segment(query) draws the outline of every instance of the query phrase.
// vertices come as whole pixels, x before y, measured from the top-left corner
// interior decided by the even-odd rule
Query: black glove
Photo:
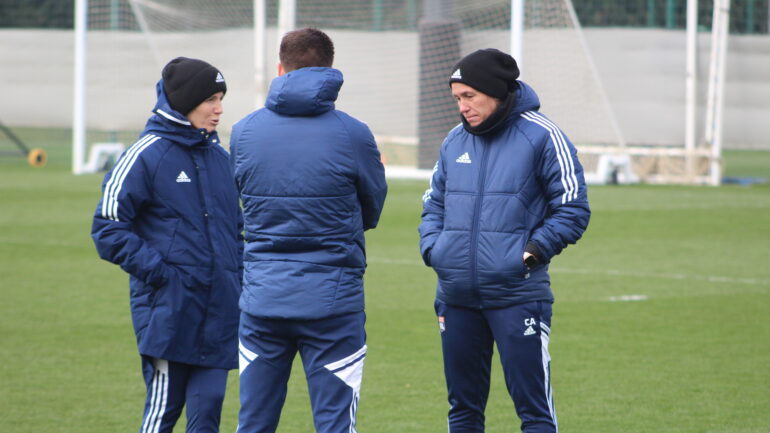
[[[532,269],[537,266],[541,263],[540,257],[541,253],[539,246],[533,241],[528,241],[525,247],[525,252],[530,254],[524,262],[528,269]]]

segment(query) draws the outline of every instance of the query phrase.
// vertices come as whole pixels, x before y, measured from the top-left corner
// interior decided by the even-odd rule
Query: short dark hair
[[[305,28],[288,32],[281,40],[279,52],[279,59],[285,70],[290,71],[306,67],[331,67],[334,59],[334,46],[329,36],[320,30],[313,28]]]

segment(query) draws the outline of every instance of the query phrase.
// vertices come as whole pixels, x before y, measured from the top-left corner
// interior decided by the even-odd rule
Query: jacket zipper
[[[209,188],[203,183],[209,179],[204,179],[201,175],[201,165],[205,160],[203,153],[208,151],[205,149],[193,148],[192,156],[197,178],[199,182],[198,192],[204,211],[204,228],[208,246],[210,251],[215,252],[211,236],[209,220],[210,216],[208,203],[206,199],[207,193],[203,190]],[[212,285],[209,289],[204,316],[204,323],[200,330],[201,352],[201,361],[205,360],[206,356],[210,353],[208,341],[206,337],[206,325],[210,323],[209,318],[209,308],[211,304],[210,300],[213,292],[213,287],[216,283],[214,280],[215,275],[214,270],[214,256],[212,255],[209,267],[210,272],[209,276]],[[208,140],[208,134],[204,137]],[[208,175],[208,168],[206,170]]]
[[[204,214],[204,222],[207,241],[210,251],[215,252],[210,232],[209,216],[209,207],[206,199],[207,195],[205,190],[208,187],[203,184],[204,180],[201,175],[201,164],[205,159],[202,153],[206,151],[202,149],[193,149],[193,152],[199,152],[197,153],[193,153],[193,163],[195,167],[197,177],[199,181],[199,186],[198,191],[199,197],[203,206]],[[212,271],[214,268],[214,264],[215,264],[213,256],[210,263]]]
[[[482,307],[482,299],[478,280],[477,267],[477,249],[479,233],[479,218],[484,195],[484,188],[486,173],[486,167],[488,158],[487,145],[479,137],[479,141],[482,141],[481,145],[482,155],[481,165],[479,174],[478,193],[474,209],[472,230],[471,235],[471,242],[470,259],[473,290],[475,291],[479,301],[479,307]]]

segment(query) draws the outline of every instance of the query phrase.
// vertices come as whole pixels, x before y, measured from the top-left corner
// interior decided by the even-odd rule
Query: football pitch
[[[566,249],[550,266],[555,299],[550,348],[555,402],[561,431],[605,433],[767,433],[770,426],[770,184],[711,187],[663,186],[591,186],[588,193],[593,213],[588,230],[579,243]],[[0,157],[0,427],[2,432],[91,433],[138,431],[144,392],[128,307],[127,277],[118,267],[98,259],[89,235],[92,213],[99,198],[102,175],[71,176],[67,150],[47,149],[52,159],[47,167],[33,170],[20,158]],[[390,190],[379,228],[367,234],[368,269],[366,275],[368,351],[359,407],[358,431],[374,433],[433,433],[446,431],[446,398],[437,325],[433,309],[435,277],[419,258],[417,230],[425,181],[389,180]],[[279,433],[313,432],[302,366],[295,364]],[[519,432],[519,422],[504,386],[499,364],[496,359],[487,416],[487,432]],[[769,159],[745,152],[728,159],[728,168],[738,175],[770,178]],[[237,424],[238,373],[231,371],[220,431],[234,432]],[[184,431],[184,418],[175,431]]]

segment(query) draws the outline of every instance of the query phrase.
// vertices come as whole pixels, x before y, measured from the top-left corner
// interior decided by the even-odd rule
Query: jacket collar
[[[163,87],[163,81],[161,78],[156,85],[157,101],[153,111],[154,115],[148,120],[145,129],[147,132],[151,132],[168,140],[184,146],[204,146],[220,144],[218,135],[216,131],[209,132],[204,128],[194,128],[189,120],[183,115],[172,108],[169,103]]]
[[[494,134],[499,131],[502,126],[507,124],[522,113],[528,111],[537,111],[540,107],[540,102],[538,97],[534,90],[528,85],[522,81],[517,80],[515,88],[505,99],[501,101],[496,110],[483,122],[475,127],[469,125],[463,116],[461,116],[462,125],[467,132],[477,136],[485,136]]]

